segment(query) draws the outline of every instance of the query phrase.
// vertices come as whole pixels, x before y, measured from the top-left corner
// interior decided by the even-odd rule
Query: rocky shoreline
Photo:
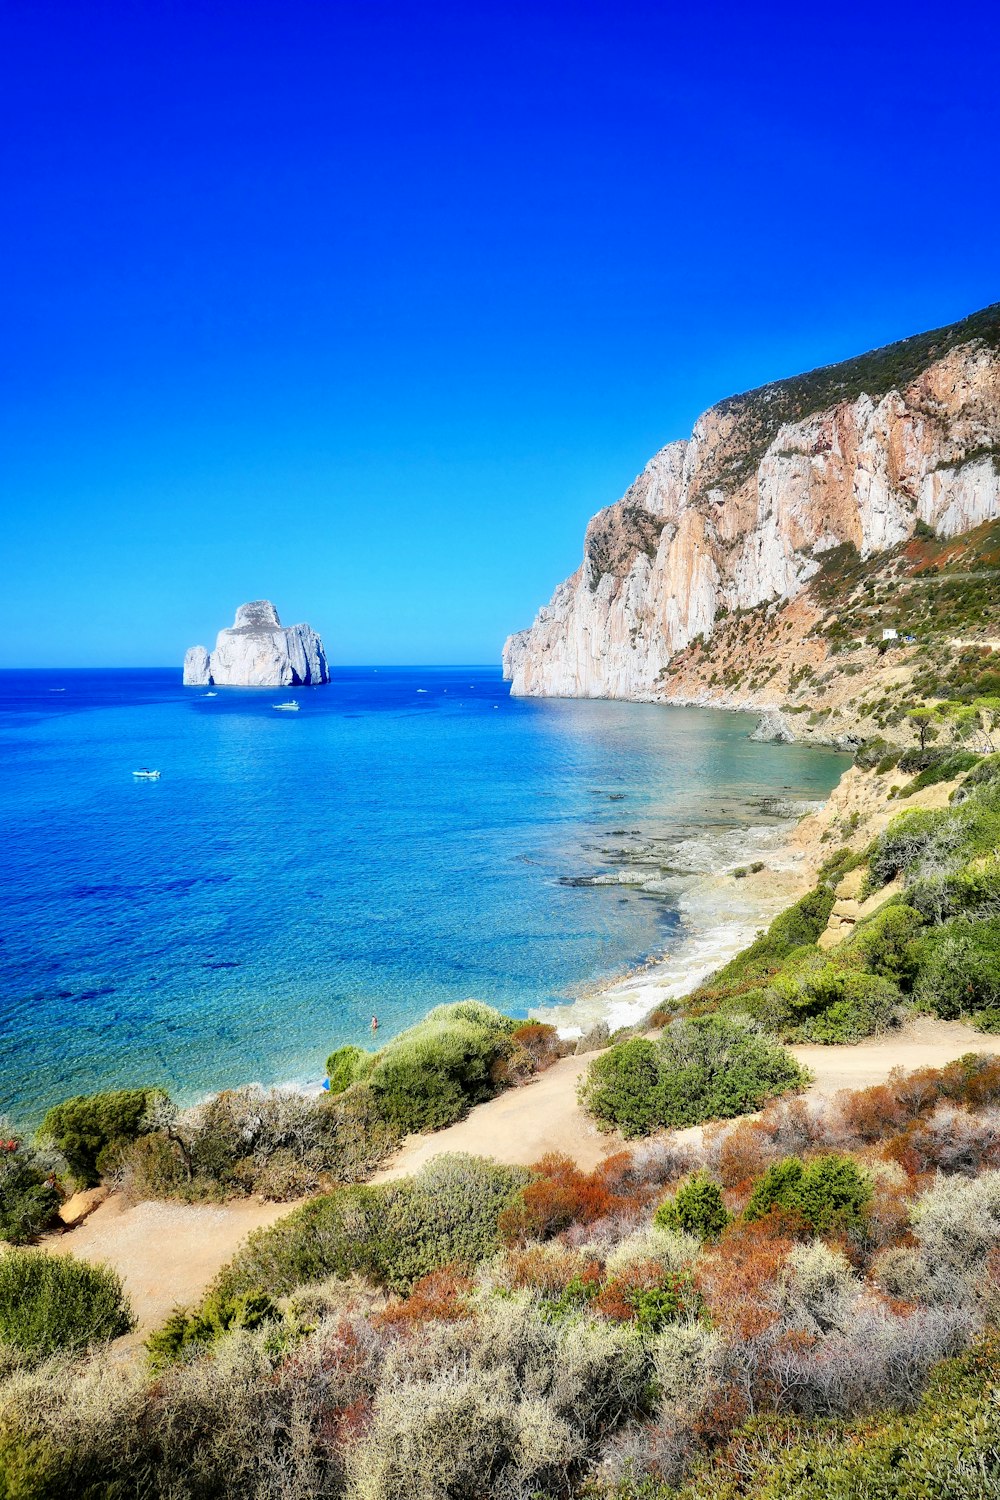
[[[578,1036],[602,1022],[611,1028],[639,1025],[662,1002],[683,996],[748,945],[760,929],[814,885],[822,865],[837,848],[864,849],[900,811],[945,806],[958,782],[941,782],[921,790],[901,803],[890,794],[890,778],[849,765],[827,799],[781,828],[763,868],[707,873],[691,885],[678,903],[689,931],[669,954],[648,960],[625,975],[566,1006],[538,1008],[533,1014],[556,1025],[565,1036]],[[834,942],[864,914],[850,875],[838,885],[826,946]],[[904,786],[913,778],[894,773],[891,784]],[[882,901],[896,892],[894,886],[879,894]],[[748,846],[745,857],[752,861],[754,850]]]

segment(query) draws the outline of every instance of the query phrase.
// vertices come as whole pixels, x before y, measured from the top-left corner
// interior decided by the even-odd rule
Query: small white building
[[[893,641],[898,639],[898,633],[896,629],[892,628],[884,628],[882,632],[882,641]]]

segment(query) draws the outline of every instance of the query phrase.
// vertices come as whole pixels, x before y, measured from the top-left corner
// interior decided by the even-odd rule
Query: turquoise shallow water
[[[492,668],[444,669],[340,669],[329,688],[297,691],[299,714],[274,712],[285,692],[222,690],[213,698],[180,686],[176,671],[0,673],[0,807],[4,852],[0,914],[0,1105],[27,1122],[56,1098],[113,1084],[156,1080],[187,1098],[240,1081],[317,1081],[329,1048],[346,1040],[367,1041],[373,1011],[387,1037],[438,1003],[474,995],[516,1013],[565,1000],[659,951],[678,933],[671,878],[684,869],[732,858],[732,829],[776,822],[766,798],[817,799],[828,793],[844,758],[814,750],[750,744],[748,718],[716,712],[597,702],[515,700]],[[572,883],[615,870],[640,845],[653,849],[666,877],[659,891]],[[161,781],[137,784],[129,773],[140,764],[160,767]]]

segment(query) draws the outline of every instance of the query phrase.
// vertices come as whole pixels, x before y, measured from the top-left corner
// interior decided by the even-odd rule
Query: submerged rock
[[[322,641],[307,623],[282,627],[275,607],[267,599],[243,604],[237,610],[233,626],[219,631],[214,651],[209,653],[203,645],[192,646],[184,656],[184,685],[198,686],[215,685],[278,687],[315,685],[330,682],[329,670]]]

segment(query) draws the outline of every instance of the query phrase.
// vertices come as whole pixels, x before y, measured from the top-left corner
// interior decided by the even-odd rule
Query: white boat
[[[215,691],[211,691],[201,696],[205,698],[213,698],[219,695]]]
[[[272,705],[273,708],[278,711],[299,711],[300,705],[296,700],[290,700],[286,702]]]
[[[152,780],[159,779],[161,774],[160,770],[154,769],[140,768],[142,769],[133,770],[132,774],[134,778],[146,780]]]

